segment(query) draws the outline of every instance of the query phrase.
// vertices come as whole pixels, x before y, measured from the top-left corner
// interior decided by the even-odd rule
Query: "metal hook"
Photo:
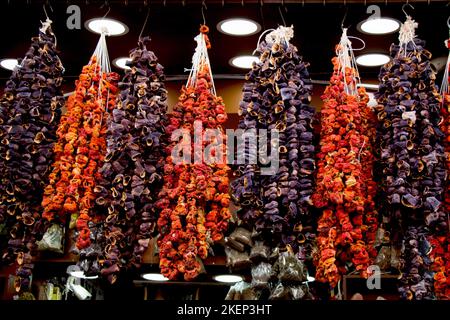
[[[406,17],[410,17],[409,16],[405,10],[405,7],[408,6],[412,8],[413,10],[415,9],[413,5],[412,5],[408,2],[402,5],[402,10]]]
[[[44,3],[43,8],[47,21],[48,19],[49,21],[49,17],[46,10],[46,6]]]
[[[450,15],[447,20],[447,25],[450,30]]]
[[[341,22],[341,28],[343,31],[344,27],[344,23],[346,19],[348,12],[348,7],[346,7],[346,10],[343,18]]]
[[[104,18],[108,15],[111,9],[111,8],[108,4],[108,9],[104,16],[102,17]]]
[[[147,25],[147,22],[149,17],[150,11],[150,7],[148,7],[147,15],[146,17],[140,33],[139,35],[139,39],[141,38],[146,25]]]
[[[53,13],[53,9],[51,5],[48,0],[46,1],[47,2],[43,4],[43,10],[45,14],[47,20],[50,20],[47,12],[46,7],[48,5],[52,13]]]
[[[203,19],[203,25],[206,25],[206,20],[204,10],[205,8],[207,11],[207,7],[205,1],[205,0],[202,1],[201,11]]]
[[[281,9],[281,6],[278,7],[278,8],[282,21],[284,26],[286,27],[286,23]]]

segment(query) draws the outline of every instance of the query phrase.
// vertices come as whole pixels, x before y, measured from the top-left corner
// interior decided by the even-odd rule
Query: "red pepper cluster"
[[[58,219],[64,222],[66,214],[78,213],[77,228],[79,232],[77,247],[81,249],[90,246],[90,231],[87,223],[94,218],[90,210],[95,199],[94,188],[97,182],[101,177],[98,171],[102,164],[106,150],[106,143],[105,139],[107,114],[114,108],[116,95],[118,91],[116,84],[118,80],[118,75],[114,73],[102,73],[95,55],[89,64],[84,67],[76,85],[75,93],[67,101],[67,112],[62,118],[57,131],[58,140],[54,147],[55,161],[48,185],[45,189],[42,204],[44,208],[43,217],[49,220]]]
[[[211,244],[221,240],[231,217],[229,208],[230,197],[228,193],[229,185],[228,173],[229,169],[225,161],[220,164],[190,163],[174,163],[171,154],[177,142],[173,142],[167,149],[167,156],[164,168],[164,186],[159,195],[160,200],[155,205],[161,210],[158,225],[160,236],[158,240],[161,273],[170,279],[175,279],[182,274],[185,280],[191,280],[197,277],[202,269],[201,259],[206,259]],[[194,121],[200,120],[204,128],[218,129],[224,134],[221,124],[225,122],[227,117],[223,100],[212,93],[212,81],[208,64],[202,60],[197,76],[197,80],[195,84],[182,88],[179,100],[170,117],[166,131],[169,137],[176,129],[186,129],[191,135],[194,131]],[[206,35],[207,28],[202,27],[201,31],[208,47],[209,42]],[[188,138],[180,143],[187,143],[190,151],[193,146]],[[224,160],[226,156],[224,146],[221,145]]]
[[[431,268],[432,271],[435,272],[434,277],[434,292],[438,300],[450,300],[450,240],[447,233],[447,235],[439,236],[432,237],[429,241],[433,249],[430,254],[430,256],[433,262]]]
[[[429,241],[432,247],[430,255],[432,262],[431,270],[435,272],[434,277],[434,291],[437,299],[444,300],[450,300],[450,232],[447,230],[439,235],[434,235],[430,237]],[[443,102],[441,110],[442,121],[440,128],[445,135],[444,143],[445,153],[446,151],[445,165],[447,172],[450,172],[450,92],[443,92]],[[450,212],[450,196],[449,179],[447,175],[446,186],[444,190],[444,209],[447,214]],[[450,40],[448,40],[446,45],[450,45]],[[446,66],[450,69],[450,65]]]
[[[376,226],[377,220],[373,199],[375,188],[372,177],[371,165],[373,161],[373,156],[371,150],[372,137],[367,136],[374,133],[370,123],[372,119],[371,111],[367,106],[368,97],[363,87],[359,89],[357,94],[353,95],[346,92],[345,83],[354,88],[356,84],[355,80],[357,75],[356,70],[348,68],[342,73],[339,60],[336,56],[332,61],[334,66],[334,71],[329,84],[322,96],[324,104],[321,110],[321,130],[320,151],[317,156],[318,160],[317,185],[312,199],[315,206],[324,209],[321,217],[318,222],[318,252],[315,258],[317,281],[330,283],[331,287],[335,287],[341,275],[348,271],[346,265],[351,261],[356,269],[364,276],[370,260],[366,238],[368,243],[373,243],[375,239]],[[370,249],[370,254],[375,255],[374,250]]]

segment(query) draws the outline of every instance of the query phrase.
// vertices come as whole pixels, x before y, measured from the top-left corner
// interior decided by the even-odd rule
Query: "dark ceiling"
[[[210,53],[213,74],[243,74],[244,70],[231,67],[228,63],[231,57],[241,54],[250,54],[255,49],[259,34],[245,37],[236,37],[222,34],[216,30],[217,23],[226,18],[241,16],[253,19],[260,23],[263,29],[273,28],[283,22],[278,9],[284,3],[282,11],[287,25],[294,25],[295,36],[293,42],[307,61],[311,64],[310,69],[313,79],[325,80],[329,78],[334,47],[340,36],[340,26],[346,10],[348,11],[344,26],[350,26],[348,34],[364,38],[367,47],[363,52],[387,52],[391,43],[397,41],[398,33],[381,36],[371,36],[360,33],[355,26],[370,15],[366,13],[367,6],[371,1],[342,1],[305,1],[304,6],[301,0],[294,4],[290,1],[262,1],[243,1],[220,1],[206,1],[206,21],[211,30],[210,35],[212,46]],[[154,1],[109,1],[110,10],[108,17],[117,19],[125,23],[130,29],[126,35],[107,39],[111,62],[115,57],[128,56],[128,51],[134,47],[147,13],[145,3],[150,4],[150,17],[144,33],[151,36],[153,49],[165,67],[167,75],[179,75],[184,73],[184,68],[189,68],[195,43],[193,39],[198,33],[198,27],[202,22],[201,1],[167,1],[164,7],[164,0]],[[66,26],[66,9],[69,4],[78,4],[81,9],[81,18],[83,23],[93,17],[103,16],[108,11],[104,1],[67,1],[49,1],[54,12],[48,10],[58,42],[61,58],[66,69],[67,84],[71,85],[94,50],[99,37],[84,28],[80,30],[68,30]],[[28,48],[31,37],[37,34],[40,23],[45,17],[41,4],[47,1],[23,0],[2,0],[0,6],[0,25],[3,44],[0,48],[0,58],[13,57],[22,57]],[[408,1],[415,5],[415,10],[405,8],[419,24],[418,36],[426,40],[428,49],[433,53],[434,57],[446,56],[448,51],[442,42],[450,35],[446,22],[450,12],[449,1]],[[391,16],[401,21],[405,18],[399,1],[379,1],[382,16]],[[379,68],[360,68],[363,81],[375,81]],[[5,70],[0,70],[0,78],[6,79],[10,73]],[[355,47],[361,46],[355,43]]]

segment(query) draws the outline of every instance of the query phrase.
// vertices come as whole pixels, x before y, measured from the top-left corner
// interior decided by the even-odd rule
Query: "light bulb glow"
[[[217,26],[218,30],[225,34],[237,36],[244,36],[251,35],[257,33],[260,29],[260,25],[252,20],[241,18],[231,18],[233,19],[222,20]]]
[[[85,26],[89,31],[100,34],[104,32],[109,36],[116,36],[126,34],[128,31],[128,27],[121,22],[116,20],[104,18],[96,18],[86,21]]]
[[[244,56],[239,56],[235,57],[230,60],[230,64],[235,67],[245,69],[251,69],[253,64],[253,62],[258,62],[259,60],[259,58],[254,56],[246,55]]]
[[[357,64],[362,66],[373,67],[380,66],[385,64],[390,61],[390,57],[384,54],[372,53],[370,54],[365,54],[357,57],[356,60]]]

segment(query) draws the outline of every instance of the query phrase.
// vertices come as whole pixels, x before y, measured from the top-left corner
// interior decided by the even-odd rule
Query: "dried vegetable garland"
[[[439,128],[441,99],[435,83],[436,76],[430,64],[431,53],[424,48],[425,42],[415,37],[416,23],[408,16],[400,31],[399,45],[392,45],[390,53],[393,60],[380,69],[380,87],[376,97],[378,101],[377,116],[379,120],[378,135],[380,150],[381,197],[385,226],[390,232],[392,242],[399,250],[403,244],[401,267],[402,276],[399,290],[403,299],[430,299],[433,295],[429,253],[430,246],[426,238],[429,231],[434,234],[448,231],[448,221],[442,203],[446,173],[443,142],[444,134]]]
[[[67,214],[79,216],[76,225],[79,233],[77,239],[77,247],[81,249],[89,247],[91,243],[89,221],[96,222],[96,213],[91,211],[96,197],[94,189],[101,176],[99,170],[103,164],[104,156],[106,152],[106,142],[105,138],[108,115],[115,106],[115,97],[118,92],[117,84],[118,75],[109,71],[109,67],[105,68],[105,62],[100,47],[106,48],[105,35],[102,34],[97,48],[88,65],[84,66],[76,85],[75,93],[67,100],[67,112],[62,118],[57,132],[58,140],[54,148],[55,156],[55,161],[48,185],[45,189],[42,204],[44,208],[43,217],[51,221],[65,221]]]
[[[159,195],[160,200],[156,204],[160,211],[160,216],[157,223],[160,234],[158,241],[161,273],[170,279],[175,279],[183,274],[185,280],[191,280],[197,277],[202,270],[201,259],[205,259],[212,244],[222,239],[230,218],[228,189],[229,189],[228,173],[229,169],[225,161],[226,157],[223,142],[215,141],[223,151],[221,160],[220,155],[216,155],[220,161],[211,164],[201,163],[174,163],[171,154],[177,143],[173,142],[167,149],[167,156],[164,167],[164,186]],[[166,135],[170,136],[178,129],[185,129],[191,136],[194,132],[194,121],[201,121],[203,128],[218,129],[224,138],[224,131],[221,126],[227,119],[225,108],[222,98],[216,96],[211,71],[207,54],[207,49],[210,45],[207,35],[209,27],[201,26],[199,35],[195,38],[198,44],[193,60],[193,67],[186,86],[182,88],[179,100],[170,117]],[[191,151],[192,147],[190,141],[182,140]],[[202,150],[205,150],[206,141],[203,141]]]
[[[17,271],[16,288],[18,292],[28,287],[32,268],[31,256],[36,248],[36,240],[43,234],[45,227],[41,220],[41,205],[43,189],[48,180],[49,168],[53,161],[53,146],[56,140],[56,129],[60,118],[63,99],[61,90],[63,67],[56,51],[56,39],[51,29],[51,21],[47,19],[42,25],[38,37],[32,38],[32,44],[25,57],[7,82],[4,94],[0,103],[0,224],[5,224],[8,235],[8,250],[1,258],[6,262],[10,262],[16,253],[19,267]]]
[[[430,235],[429,239],[432,249],[430,256],[432,260],[431,270],[434,272],[434,292],[437,299],[444,300],[450,300],[450,230],[449,229]],[[449,183],[450,161],[450,95],[449,86],[450,52],[447,62],[441,87],[442,104],[441,113],[442,119],[440,127],[445,136],[444,142],[445,154],[445,167],[447,171],[447,178],[445,182],[444,205],[444,209],[448,217],[450,210],[450,187]],[[445,43],[447,48],[450,50],[450,40],[446,40]]]
[[[371,247],[375,239],[377,220],[377,214],[374,208],[374,187],[371,164],[373,160],[371,145],[373,138],[367,135],[373,133],[371,111],[367,105],[368,97],[363,88],[356,88],[359,78],[350,42],[344,29],[340,44],[336,48],[337,56],[332,59],[334,68],[330,83],[322,96],[324,103],[321,110],[321,126],[320,151],[317,155],[318,161],[317,182],[315,192],[312,198],[314,205],[324,210],[318,222],[318,251],[315,258],[316,272],[316,280],[329,283],[331,288],[335,288],[342,274],[348,273],[347,266],[350,261],[357,272],[366,277],[370,259],[369,252],[374,256],[375,252]]]
[[[240,207],[238,214],[243,223],[260,234],[259,238],[264,239],[269,246],[285,248],[288,244],[296,253],[300,247],[306,247],[306,241],[313,238],[310,217],[307,209],[313,189],[313,172],[315,168],[312,121],[315,113],[314,108],[310,106],[312,86],[306,63],[298,54],[297,48],[288,42],[293,36],[293,29],[280,26],[277,30],[271,31],[259,45],[257,49],[260,59],[246,76],[247,81],[244,85],[243,96],[239,110],[240,119],[239,128],[247,131],[254,130],[254,134],[258,134],[258,129],[267,129],[269,135],[273,129],[279,130],[279,167],[276,172],[270,175],[262,175],[260,169],[256,163],[257,147],[256,142],[246,143],[245,147],[238,150],[238,158],[245,158],[246,164],[240,164],[234,172],[236,178],[232,183],[233,200]],[[271,148],[270,141],[273,137],[267,136],[269,153]],[[303,258],[308,254],[302,253]]]
[[[154,205],[162,185],[164,150],[166,145],[164,135],[165,131],[164,127],[167,122],[167,91],[164,85],[164,69],[153,52],[147,49],[150,38],[140,38],[137,47],[130,52],[131,61],[124,77],[119,83],[120,95],[117,102],[117,107],[112,111],[106,135],[107,141],[107,151],[104,164],[100,171],[102,179],[95,189],[98,209],[107,209],[107,215],[103,223],[105,242],[101,244],[105,253],[101,255],[101,273],[113,282],[121,267],[139,266],[156,225],[157,213]]]

